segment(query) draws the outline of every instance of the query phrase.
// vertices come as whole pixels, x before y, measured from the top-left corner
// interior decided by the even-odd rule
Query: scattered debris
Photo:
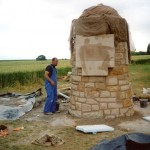
[[[143,88],[142,92],[143,90],[143,94],[150,94],[150,88]]]
[[[150,116],[145,116],[147,117],[143,117],[144,120],[150,121]]]
[[[25,128],[23,127],[17,127],[13,129],[13,131],[17,131],[22,130]]]
[[[139,102],[141,108],[146,108],[150,101],[150,96],[139,96],[133,95],[132,98],[132,100],[134,103]]]
[[[0,125],[0,137],[6,137],[8,134],[8,130],[7,126],[4,125]]]
[[[147,107],[147,103],[148,99],[139,99],[140,101],[140,107],[143,108]]]
[[[71,98],[66,95],[60,92],[58,92],[58,96],[59,95],[65,98],[65,99],[69,99]]]
[[[70,101],[70,97],[63,93],[65,93],[70,92],[71,88],[69,86],[68,88],[64,88],[59,90],[58,93],[58,97],[60,100],[60,102],[64,103],[68,103]],[[60,92],[61,91],[63,92]]]
[[[97,134],[95,133],[99,132],[114,131],[114,128],[111,127],[106,125],[82,125],[80,126],[76,126],[76,130],[82,131],[82,132],[86,133],[90,133]]]
[[[38,145],[41,146],[58,146],[64,144],[64,142],[61,138],[54,135],[50,135],[46,134],[40,138],[33,141],[32,144]]]
[[[69,72],[68,71],[67,76],[64,77],[65,82],[66,81],[70,81],[72,73],[73,72]]]

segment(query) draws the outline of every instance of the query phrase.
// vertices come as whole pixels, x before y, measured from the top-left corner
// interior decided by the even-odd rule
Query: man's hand
[[[52,86],[55,86],[55,82],[51,80],[51,82],[50,82]]]

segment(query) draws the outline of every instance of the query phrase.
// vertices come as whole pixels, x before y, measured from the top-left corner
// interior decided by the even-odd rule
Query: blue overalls
[[[56,107],[57,93],[57,74],[56,67],[55,69],[52,65],[52,72],[51,79],[55,82],[55,86],[52,86],[47,79],[46,81],[45,79],[45,87],[47,95],[45,104],[44,109],[44,113],[53,112],[53,113],[56,112]]]

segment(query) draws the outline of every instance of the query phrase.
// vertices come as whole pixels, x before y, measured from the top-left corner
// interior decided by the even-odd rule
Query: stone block
[[[95,86],[93,82],[87,82],[89,83],[85,83],[85,87],[94,87]]]
[[[127,108],[120,108],[120,114],[126,114],[129,109]]]
[[[85,112],[81,115],[85,118],[90,119],[103,118],[103,111],[94,111],[92,112]]]
[[[75,105],[70,104],[70,109],[75,110],[76,109]]]
[[[101,103],[102,102],[107,103],[111,103],[112,101],[112,103],[115,102],[116,102],[116,98],[96,98],[96,102],[97,101]]]
[[[118,108],[116,109],[111,109],[111,114],[114,115],[119,115],[119,109]]]
[[[80,97],[83,98],[85,97],[85,93],[84,92],[80,92]]]
[[[132,92],[130,88],[129,90],[128,90],[124,92],[125,94],[125,98],[128,99],[128,98],[131,99],[132,97]]]
[[[79,96],[80,94],[80,92],[74,90],[70,93],[75,96]]]
[[[108,75],[108,68],[110,67],[114,67],[115,54],[114,41],[114,35],[112,34],[105,34],[107,35],[103,35],[93,36],[87,37],[79,35],[76,35],[75,50],[76,48],[76,67],[81,67],[82,69],[82,75],[89,76],[97,75],[99,76]]]
[[[78,87],[77,85],[77,90],[81,92],[84,92],[85,88],[85,83],[83,82],[79,82]]]
[[[113,109],[122,107],[117,103],[108,103],[108,109]]]
[[[85,97],[90,98],[94,98],[99,97],[99,91],[95,88],[85,88]]]
[[[111,91],[110,93],[110,97],[113,98],[118,98],[118,94],[119,96],[118,92]]]
[[[107,86],[106,90],[110,91],[111,92],[116,92],[120,90],[120,87],[117,85],[113,85],[115,86]]]
[[[80,98],[79,96],[78,101],[78,102],[85,103],[86,102],[86,98]]]
[[[91,111],[91,105],[87,104],[82,104],[82,112],[87,112]]]
[[[71,84],[71,89],[73,90],[77,90],[77,85],[73,84]]]
[[[108,110],[104,110],[104,115],[107,116],[105,115],[110,115],[110,109],[106,109]]]
[[[120,86],[121,91],[129,90],[130,89],[129,85],[124,85]]]
[[[92,104],[90,105],[98,104],[98,103],[95,99],[89,98],[86,99],[86,104]]]
[[[126,85],[127,84],[127,80],[119,80],[119,85]]]
[[[72,75],[72,81],[79,81],[77,82],[81,81],[81,76]]]
[[[70,97],[70,102],[71,104],[75,104],[75,98],[72,94]]]
[[[102,109],[107,109],[107,103],[101,103],[99,104],[100,108],[100,109],[104,110]]]
[[[108,91],[101,91],[100,96],[101,97],[110,97],[110,92]]]
[[[115,55],[115,59],[119,59],[120,60],[124,59],[123,55],[124,54],[120,52],[116,52]]]
[[[97,82],[105,83],[106,79],[105,77],[99,77],[101,76],[97,77],[93,76],[94,77],[89,77],[89,82],[94,82],[99,83]]]
[[[99,105],[92,105],[92,111],[96,111],[99,110]]]
[[[118,80],[117,76],[110,76],[106,77],[106,84],[109,85],[117,85],[118,84]]]
[[[80,110],[81,112],[81,103],[80,102],[76,102],[76,110]]]
[[[117,117],[114,115],[109,115],[105,116],[105,118],[106,120],[111,119],[115,119]]]
[[[89,81],[89,77],[85,76],[82,76],[81,81],[84,82],[88,82]]]
[[[77,117],[82,117],[82,115],[81,111],[78,111],[70,109],[68,110],[71,115]]]
[[[122,75],[123,73],[123,68],[119,67],[114,67],[116,68],[109,68],[109,75]]]
[[[106,88],[106,84],[104,83],[95,83],[95,85],[96,89],[101,90],[105,90]]]
[[[133,105],[132,100],[130,99],[124,99],[123,102],[123,106],[125,107],[129,107]]]

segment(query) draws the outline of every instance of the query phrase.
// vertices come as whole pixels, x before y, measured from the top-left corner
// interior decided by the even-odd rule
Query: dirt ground
[[[43,135],[48,133],[48,131],[49,127],[50,128],[54,130],[50,133],[55,134],[59,136],[59,132],[61,132],[65,130],[70,128],[73,129],[74,135],[76,131],[77,132],[84,135],[86,138],[86,134],[75,130],[76,125],[84,125],[103,124],[108,125],[114,128],[116,130],[110,133],[106,132],[102,134],[102,133],[96,133],[103,136],[102,137],[108,138],[112,136],[117,136],[128,133],[134,132],[138,132],[148,134],[150,134],[150,122],[146,121],[142,117],[150,115],[150,105],[148,104],[146,108],[141,108],[139,102],[135,102],[134,105],[135,115],[131,117],[119,118],[111,120],[89,119],[85,119],[77,118],[73,117],[68,114],[68,110],[69,102],[64,102],[60,103],[60,113],[56,113],[52,115],[44,115],[42,111],[43,111],[44,102],[38,106],[28,113],[21,118],[22,120],[26,120],[28,123],[33,122],[35,122],[42,126],[43,126],[44,123],[46,127],[47,128],[42,131],[40,131],[38,136],[40,137]],[[66,141],[66,144],[71,144],[69,139],[69,141]],[[66,134],[62,136],[68,136],[68,134]],[[66,138],[67,137],[63,137],[63,139]],[[76,148],[79,149],[79,148],[80,147]]]
[[[40,101],[40,96],[38,102],[34,108],[29,112],[16,121],[7,122],[0,122],[8,126],[9,131],[9,135],[3,139],[0,143],[0,149],[7,150],[23,149],[30,150],[38,149],[39,150],[46,150],[50,149],[57,150],[85,150],[89,149],[99,142],[100,140],[105,139],[111,139],[119,136],[123,134],[134,132],[138,132],[148,134],[150,134],[150,122],[146,121],[142,117],[150,115],[150,107],[149,102],[145,108],[141,108],[139,102],[134,102],[134,108],[135,112],[134,116],[130,117],[120,118],[110,120],[94,119],[84,119],[73,117],[68,113],[69,102],[65,101],[61,101],[60,106],[60,113],[56,113],[52,115],[44,115],[43,112],[44,101]],[[94,134],[90,133],[86,133],[80,132],[75,129],[77,125],[93,125],[96,124],[104,124],[112,127],[116,130],[109,132],[101,132]],[[39,139],[46,134],[50,135],[52,134],[57,136],[61,138],[65,143],[59,146],[54,146],[48,147],[44,145],[40,146],[32,144],[32,141]],[[12,131],[14,127],[20,127],[24,127],[24,129],[16,132]]]
[[[39,106],[38,106],[28,113],[21,118],[29,122],[34,121],[38,121],[38,123],[43,122],[47,123],[50,125],[48,126],[57,127],[74,127],[80,124],[83,124],[88,125],[90,121],[90,124],[95,124],[96,121],[97,123],[97,119],[92,119],[92,120],[73,117],[69,115],[68,110],[69,102],[62,102],[60,105],[60,113],[56,113],[52,115],[45,115],[43,114],[43,110],[44,102]],[[103,121],[104,120],[98,120],[102,122],[108,121],[110,124],[111,122],[112,121],[116,128],[120,127],[122,129],[135,132],[139,132],[146,133],[150,134],[150,122],[144,120],[142,117],[146,116],[150,116],[150,107],[149,102],[146,108],[141,108],[139,102],[135,102],[134,105],[135,115],[131,117],[120,118],[111,120],[107,120]]]

